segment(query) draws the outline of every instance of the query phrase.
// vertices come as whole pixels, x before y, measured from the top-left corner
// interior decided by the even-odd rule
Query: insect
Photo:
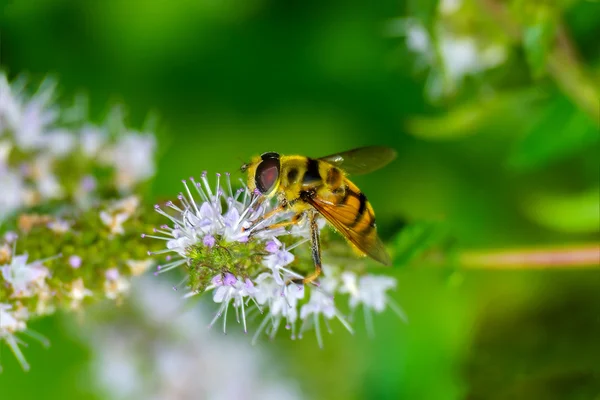
[[[261,229],[267,230],[290,226],[300,222],[307,218],[310,227],[311,251],[315,269],[313,273],[301,280],[303,284],[313,282],[321,273],[321,255],[319,231],[317,220],[320,214],[361,254],[368,256],[385,265],[391,265],[391,259],[377,233],[374,211],[366,197],[347,176],[370,173],[386,165],[396,157],[396,152],[392,148],[377,146],[369,146],[319,158],[313,158],[297,155],[283,155],[273,152],[264,153],[241,167],[242,172],[246,172],[248,177],[247,185],[250,190],[258,193],[264,199],[276,197],[278,201],[278,206],[255,221],[250,229],[279,212],[293,211],[295,215],[288,220],[273,224]]]

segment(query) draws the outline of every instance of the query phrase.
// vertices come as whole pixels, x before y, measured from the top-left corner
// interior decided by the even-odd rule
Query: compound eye
[[[256,188],[263,194],[269,193],[272,189],[277,181],[279,176],[280,165],[279,158],[272,157],[274,158],[263,158],[263,161],[257,166],[255,178]]]

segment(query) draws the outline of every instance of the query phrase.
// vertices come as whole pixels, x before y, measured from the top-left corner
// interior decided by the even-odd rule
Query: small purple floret
[[[279,245],[277,242],[273,241],[268,241],[265,248],[267,252],[272,253],[274,253],[278,251],[279,249]]]
[[[18,236],[15,232],[11,231],[8,231],[4,236],[4,238],[8,244],[13,243],[18,237]]]
[[[73,255],[69,257],[69,264],[72,268],[76,269],[80,267],[82,263],[82,258],[76,255]]]
[[[117,269],[115,268],[110,268],[105,272],[105,276],[107,280],[114,281],[118,279],[120,275]]]
[[[216,244],[216,239],[211,235],[205,235],[203,239],[203,244],[208,247],[211,248]]]
[[[224,285],[227,285],[232,286],[237,282],[237,278],[232,274],[230,273],[226,273],[223,281]]]

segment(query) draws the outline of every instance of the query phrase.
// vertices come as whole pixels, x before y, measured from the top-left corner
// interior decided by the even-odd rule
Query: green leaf
[[[526,111],[532,107],[541,97],[540,91],[535,89],[527,89],[501,92],[492,97],[478,98],[455,107],[448,111],[437,115],[412,117],[404,126],[411,135],[422,139],[436,141],[449,141],[462,139],[477,134],[493,121],[496,125],[524,118],[528,115]]]
[[[436,18],[439,0],[409,0],[408,4],[407,2],[408,15],[418,18],[428,31],[431,32]]]
[[[576,194],[560,194],[538,193],[531,196],[523,203],[522,207],[524,212],[531,220],[544,227],[555,231],[567,233],[597,233],[600,226],[600,187],[596,187],[587,191]]]
[[[556,35],[557,24],[555,14],[552,10],[543,6],[539,6],[525,25],[523,32],[523,45],[527,61],[531,69],[532,74],[534,78],[539,78],[546,74],[546,63],[549,55],[553,48]]]
[[[428,250],[442,243],[447,237],[447,229],[445,224],[438,222],[423,221],[410,224],[399,233],[394,242],[394,266],[405,266]]]
[[[586,113],[575,106],[568,98],[561,94],[557,94],[533,121],[523,139],[517,143],[508,158],[508,167],[517,170],[531,170],[544,167],[549,163],[572,155],[598,142],[600,135],[596,125]]]

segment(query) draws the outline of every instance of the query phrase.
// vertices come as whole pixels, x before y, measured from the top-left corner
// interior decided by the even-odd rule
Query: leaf
[[[561,94],[557,94],[534,120],[523,139],[516,143],[508,158],[507,163],[510,168],[517,170],[531,170],[544,167],[549,163],[572,155],[598,142],[600,135],[595,124],[585,112],[577,108],[568,98]]]
[[[511,12],[513,19],[522,25],[522,43],[526,59],[530,67],[532,76],[535,78],[541,78],[546,72],[546,62],[551,51],[552,51],[556,37],[558,22],[558,17],[561,12],[561,4],[558,2],[533,2],[529,0],[513,0],[510,4]]]
[[[526,111],[542,98],[540,90],[530,88],[523,90],[513,90],[498,93],[492,97],[482,98],[481,97],[455,107],[447,112],[436,115],[412,117],[405,125],[408,132],[414,136],[422,139],[434,141],[448,141],[462,139],[478,133],[491,124],[499,125],[519,121],[528,115]]]
[[[533,78],[539,78],[545,75],[546,71],[546,64],[549,54],[552,50],[554,44],[556,32],[556,23],[554,19],[548,16],[540,16],[538,21],[530,25],[526,26],[523,32],[523,44],[527,61],[531,69]]]
[[[541,226],[555,231],[569,233],[597,233],[600,227],[600,187],[596,187],[581,193],[568,195],[562,194],[557,194],[539,193],[529,197],[522,207],[525,214],[532,220]]]
[[[405,266],[428,250],[437,245],[441,245],[447,237],[447,229],[445,225],[439,222],[423,221],[410,224],[399,233],[394,242],[394,266]]]
[[[426,29],[427,31],[431,32],[436,18],[439,0],[409,0],[407,4],[408,14],[419,19]]]

